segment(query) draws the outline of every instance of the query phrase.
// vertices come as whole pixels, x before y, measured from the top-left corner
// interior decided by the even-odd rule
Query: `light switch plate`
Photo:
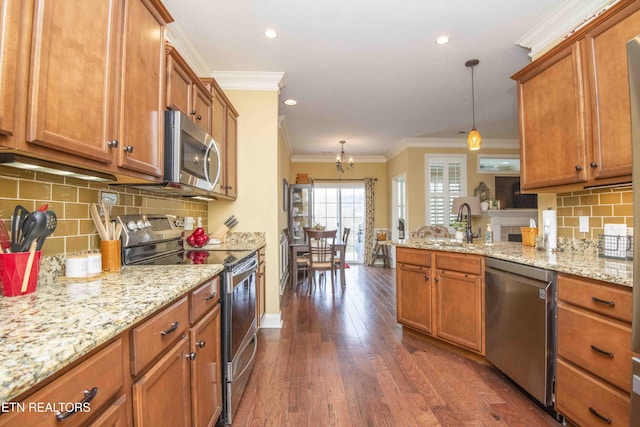
[[[579,219],[579,232],[589,232],[589,217],[587,216],[580,216]]]
[[[101,192],[101,201],[105,203],[106,205],[113,206],[117,204],[118,198],[118,197],[117,193],[103,192]]]

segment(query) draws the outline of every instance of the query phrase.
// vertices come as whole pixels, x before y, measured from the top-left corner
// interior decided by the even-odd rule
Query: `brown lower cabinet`
[[[114,427],[134,425],[138,427],[175,426],[214,426],[221,412],[222,400],[220,286],[220,279],[216,276],[119,335],[54,376],[53,380],[36,386],[16,403],[26,409],[0,414],[0,426],[87,426]],[[63,401],[80,410],[67,412],[48,409],[37,411],[38,405],[59,405]]]
[[[557,341],[556,410],[573,422],[580,426],[596,425],[629,426],[631,377],[631,321],[632,293],[630,289],[612,284],[565,274],[558,274],[557,283],[558,296]]]
[[[484,354],[484,258],[479,255],[450,253],[420,249],[397,247],[396,252],[397,319],[398,323],[480,354]]]

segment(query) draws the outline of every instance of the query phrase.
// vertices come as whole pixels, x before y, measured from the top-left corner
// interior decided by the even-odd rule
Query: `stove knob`
[[[145,224],[144,221],[140,220],[138,221],[137,222],[137,228],[141,229],[145,228]]]
[[[136,230],[137,228],[137,224],[133,221],[129,221],[127,224],[127,228],[130,230]]]
[[[149,220],[145,220],[144,225],[145,223],[145,227],[151,227],[152,224],[151,224]]]

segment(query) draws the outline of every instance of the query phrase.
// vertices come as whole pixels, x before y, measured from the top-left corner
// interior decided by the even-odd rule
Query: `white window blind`
[[[466,196],[466,155],[425,155],[426,199],[426,225],[443,225],[448,226],[452,217],[450,217],[453,198]]]

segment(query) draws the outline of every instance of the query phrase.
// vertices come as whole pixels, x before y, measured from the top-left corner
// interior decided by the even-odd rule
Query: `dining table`
[[[292,286],[296,285],[298,274],[298,270],[296,261],[298,256],[309,252],[309,245],[308,240],[302,239],[295,239],[291,241],[290,246],[291,251],[290,274]],[[344,286],[346,282],[345,280],[346,248],[346,243],[337,237],[334,242],[334,252],[337,253],[340,261],[338,268],[340,272],[340,276],[341,284]]]

